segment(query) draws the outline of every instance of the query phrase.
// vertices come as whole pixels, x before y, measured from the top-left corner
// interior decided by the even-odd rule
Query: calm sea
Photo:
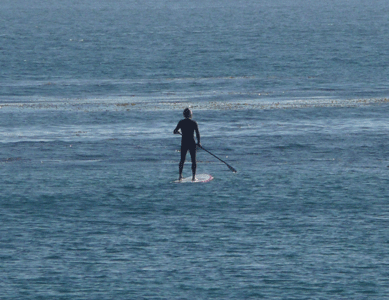
[[[65,1],[1,0],[0,17],[0,299],[367,299],[387,299],[389,292],[389,122],[389,3],[385,0],[263,0],[212,0],[111,1],[71,0]],[[204,151],[198,151],[198,172],[213,174],[214,180],[205,184],[177,184],[180,138],[171,134],[186,107],[191,107],[201,132],[203,146],[238,170],[235,175],[222,163]],[[191,174],[189,158],[183,175]]]

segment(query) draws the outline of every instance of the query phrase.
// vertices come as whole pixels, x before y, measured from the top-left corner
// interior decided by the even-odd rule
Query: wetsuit
[[[181,177],[184,164],[188,150],[189,150],[191,156],[192,166],[192,172],[194,177],[196,170],[196,144],[194,136],[195,131],[197,139],[199,145],[200,143],[200,134],[198,128],[197,122],[193,120],[189,119],[184,119],[178,122],[176,129],[175,127],[174,133],[177,133],[180,128],[182,133],[181,150],[181,159],[179,165],[179,173]]]

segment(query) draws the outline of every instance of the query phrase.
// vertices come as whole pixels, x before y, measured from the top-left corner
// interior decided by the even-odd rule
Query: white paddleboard
[[[210,181],[214,178],[211,175],[207,174],[196,174],[196,181],[192,181],[192,177],[193,176],[184,178],[181,180],[177,180],[173,182],[177,183],[205,183]]]

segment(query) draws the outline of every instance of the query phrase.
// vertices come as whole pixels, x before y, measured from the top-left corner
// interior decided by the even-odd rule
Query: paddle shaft
[[[199,147],[208,153],[216,158],[220,161],[227,165],[227,166],[232,172],[237,173],[237,170],[231,166],[226,162],[215,155],[203,147],[204,146],[198,145]],[[179,132],[178,132],[181,136],[183,134]]]
[[[227,165],[227,166],[232,172],[237,173],[236,169],[235,169],[223,160],[218,157],[203,147],[202,146],[198,146],[202,149],[222,162]]]

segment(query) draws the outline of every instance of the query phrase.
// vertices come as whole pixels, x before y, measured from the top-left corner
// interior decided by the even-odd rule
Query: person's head
[[[187,119],[191,119],[192,117],[192,112],[189,108],[185,108],[183,112],[184,117]]]

